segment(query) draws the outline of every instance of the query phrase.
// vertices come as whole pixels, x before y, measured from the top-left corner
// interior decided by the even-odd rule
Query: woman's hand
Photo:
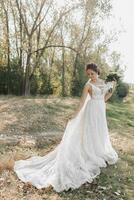
[[[77,113],[72,113],[74,114],[70,115],[68,119],[70,120],[75,118],[77,115]]]

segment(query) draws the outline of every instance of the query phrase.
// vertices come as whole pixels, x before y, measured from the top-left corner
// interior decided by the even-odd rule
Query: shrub
[[[117,94],[119,98],[123,98],[127,96],[129,92],[129,85],[126,83],[120,81],[117,87]]]

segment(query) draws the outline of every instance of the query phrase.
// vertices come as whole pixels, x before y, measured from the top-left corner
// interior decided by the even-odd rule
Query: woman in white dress
[[[34,156],[25,160],[21,160],[15,161],[14,170],[19,178],[24,182],[29,182],[37,188],[39,189],[47,187],[51,185],[56,192],[60,192],[64,190],[68,190],[70,188],[74,189],[78,188],[83,184],[87,182],[91,183],[96,176],[100,174],[100,168],[105,167],[109,164],[115,164],[118,159],[118,155],[112,146],[110,141],[107,124],[106,117],[105,101],[109,99],[113,92],[116,85],[115,81],[111,82],[110,84],[106,84],[103,80],[99,78],[99,69],[95,64],[91,63],[86,66],[86,72],[90,78],[88,82],[85,84],[78,109],[76,113],[73,118],[69,120],[67,124],[61,141],[54,150],[50,152],[44,156]],[[113,89],[112,93],[108,92],[111,86],[112,83]]]

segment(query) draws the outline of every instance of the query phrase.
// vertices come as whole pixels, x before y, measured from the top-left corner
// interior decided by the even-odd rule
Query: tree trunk
[[[25,79],[24,90],[24,94],[25,96],[29,96],[30,94],[30,84],[31,80],[30,75],[30,66],[31,52],[31,44],[29,41],[29,52],[27,56],[26,68],[25,75]]]
[[[30,96],[30,82],[29,77],[26,76],[25,83],[25,96]]]
[[[25,96],[29,96],[30,94],[30,84],[31,80],[30,82],[29,71],[29,67],[31,66],[27,65],[26,68],[25,77],[24,82],[25,80],[24,85],[24,94]]]
[[[73,81],[76,77],[77,65],[78,58],[78,54],[76,54],[76,55],[73,67],[73,74],[72,79]]]
[[[63,47],[62,54],[62,96],[65,96],[65,51]]]
[[[10,41],[9,36],[10,38],[9,33],[9,26],[8,11],[8,4],[6,9],[6,7],[5,6],[3,1],[3,7],[5,15],[6,30],[6,38],[7,52],[7,93],[10,94]]]

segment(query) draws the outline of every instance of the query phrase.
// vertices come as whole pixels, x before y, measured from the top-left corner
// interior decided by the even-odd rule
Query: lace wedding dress
[[[86,84],[90,84],[92,88],[92,97],[88,94],[84,104],[82,108],[79,112],[76,117],[68,121],[62,138],[60,144],[57,145],[55,149],[44,156],[34,156],[26,160],[15,161],[14,170],[20,179],[24,182],[29,182],[37,188],[39,189],[47,187],[51,185],[56,192],[60,192],[64,190],[79,188],[83,184],[87,182],[91,183],[96,176],[100,174],[100,168],[105,167],[109,164],[115,164],[118,159],[118,155],[112,146],[110,141],[106,119],[105,106],[104,96],[108,90],[112,86],[109,84],[103,84],[101,88],[93,84],[88,81]]]

